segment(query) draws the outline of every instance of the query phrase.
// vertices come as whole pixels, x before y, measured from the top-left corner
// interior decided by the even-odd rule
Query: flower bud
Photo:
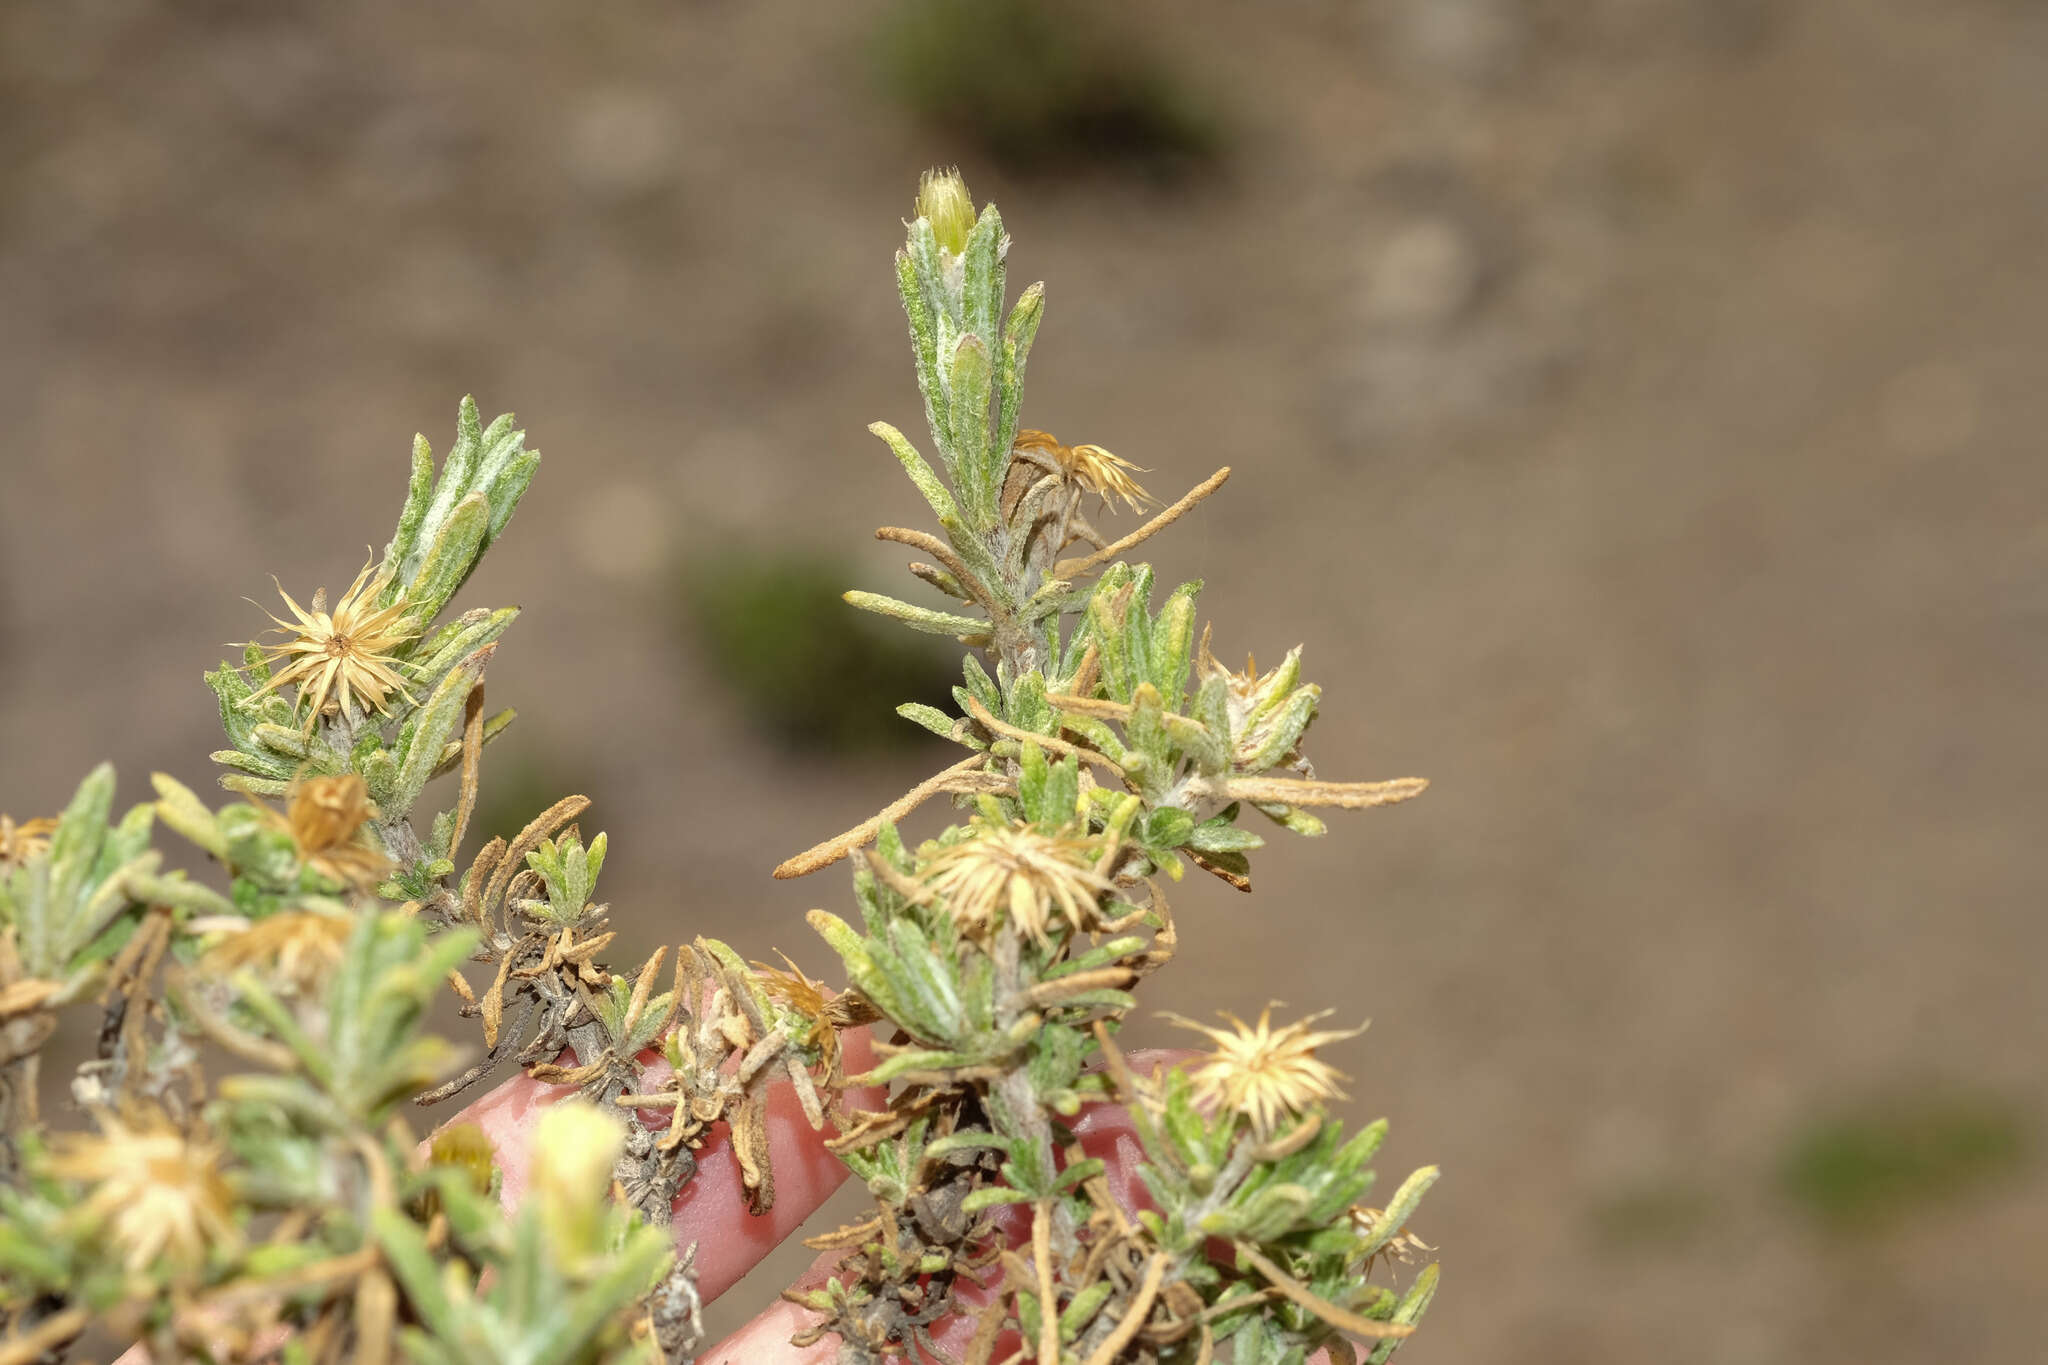
[[[929,220],[937,243],[942,250],[957,255],[963,252],[976,219],[972,196],[956,167],[942,171],[935,168],[922,173],[916,204],[916,215]]]
[[[537,1125],[530,1173],[531,1191],[557,1263],[571,1269],[602,1253],[612,1171],[625,1139],[623,1125],[588,1103],[570,1099],[549,1109]]]

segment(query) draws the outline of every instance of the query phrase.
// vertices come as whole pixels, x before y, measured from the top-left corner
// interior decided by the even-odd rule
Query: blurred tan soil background
[[[2031,0],[1421,0],[959,6],[922,0],[327,6],[79,0],[0,9],[0,805],[18,818],[56,811],[91,762],[111,757],[132,802],[153,768],[210,788],[218,719],[199,675],[267,623],[243,598],[343,588],[395,519],[414,430],[446,451],[460,395],[519,415],[545,460],[527,502],[461,604],[524,606],[489,673],[489,700],[522,716],[484,763],[486,834],[579,790],[614,847],[601,890],[635,948],[700,932],[825,969],[801,912],[848,900],[843,870],[776,884],[776,861],[858,820],[948,758],[887,709],[932,682],[930,657],[848,621],[838,587],[918,593],[872,527],[922,523],[922,506],[865,423],[885,418],[924,438],[889,262],[921,167],[957,162],[1012,230],[1011,285],[1049,281],[1024,421],[1136,460],[1167,499],[1226,462],[1234,480],[1152,552],[1165,585],[1200,574],[1221,655],[1272,662],[1298,642],[1326,700],[1307,749],[1326,776],[1432,778],[1426,797],[1256,854],[1253,898],[1200,878],[1177,889],[1183,953],[1149,1003],[1193,1013],[1330,1007],[1373,1028],[1337,1050],[1361,1118],[1392,1118],[1380,1191],[1428,1160],[1446,1171],[1414,1230],[1441,1249],[1446,1288],[1403,1362],[1899,1362],[2039,1359],[2048,1197],[2041,1163],[2048,642],[2048,6]]]

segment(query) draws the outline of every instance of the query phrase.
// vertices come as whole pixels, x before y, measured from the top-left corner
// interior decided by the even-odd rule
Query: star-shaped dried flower
[[[920,875],[925,885],[942,899],[957,923],[970,934],[987,935],[1006,913],[1010,924],[1047,947],[1056,913],[1074,932],[1084,930],[1096,921],[1099,897],[1113,890],[1115,885],[1097,868],[1103,851],[1100,838],[1044,834],[1026,826],[985,827],[976,835],[939,851],[926,863]]]
[[[1056,462],[1067,478],[1087,491],[1101,496],[1106,504],[1112,497],[1121,497],[1133,512],[1141,512],[1151,497],[1130,476],[1131,471],[1141,472],[1145,470],[1095,444],[1065,445],[1050,433],[1035,429],[1020,429],[1013,443],[1012,450],[1041,454]]]
[[[392,651],[419,635],[419,626],[408,614],[402,595],[385,608],[374,604],[389,582],[383,575],[371,581],[372,563],[368,562],[331,612],[326,609],[325,589],[315,593],[311,612],[304,609],[279,585],[278,592],[296,619],[296,624],[270,616],[288,638],[280,644],[261,645],[273,666],[281,664],[266,683],[241,704],[248,707],[265,694],[289,683],[298,686],[296,706],[307,704],[306,729],[309,733],[320,715],[332,708],[336,714],[345,714],[359,697],[366,707],[388,715],[387,698],[394,692],[411,702]]]
[[[18,824],[5,814],[0,812],[0,867],[20,865],[47,849],[50,835],[55,831],[58,822],[46,817],[33,818]]]
[[[1252,1026],[1232,1014],[1220,1011],[1231,1027],[1210,1026],[1170,1013],[1162,1017],[1207,1035],[1216,1046],[1190,1072],[1198,1097],[1213,1103],[1218,1114],[1240,1114],[1250,1119],[1255,1134],[1262,1139],[1272,1136],[1285,1120],[1300,1115],[1313,1106],[1342,1098],[1340,1073],[1313,1055],[1315,1047],[1358,1035],[1363,1029],[1312,1032],[1310,1026],[1329,1010],[1277,1029],[1270,1025],[1270,1004]]]
[[[101,1227],[131,1273],[143,1271],[166,1253],[185,1271],[198,1270],[211,1247],[236,1244],[241,1236],[233,1216],[232,1196],[219,1168],[221,1150],[209,1140],[180,1133],[161,1113],[145,1113],[134,1124],[111,1113],[98,1113],[99,1134],[61,1134],[54,1138],[43,1169],[57,1179],[84,1182],[94,1187],[74,1213],[84,1224]]]

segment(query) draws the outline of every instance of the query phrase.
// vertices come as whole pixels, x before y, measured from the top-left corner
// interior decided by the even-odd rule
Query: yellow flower
[[[1034,429],[1020,429],[1011,449],[1050,457],[1069,480],[1087,491],[1101,496],[1106,504],[1112,497],[1122,497],[1133,513],[1141,511],[1150,500],[1146,491],[1131,478],[1129,471],[1148,472],[1095,444],[1067,446],[1050,433]]]
[[[208,951],[203,961],[208,968],[223,973],[242,967],[260,967],[306,991],[315,988],[341,960],[354,926],[352,917],[305,910],[284,910],[268,916],[238,930]]]
[[[922,173],[916,203],[917,216],[929,220],[937,243],[942,249],[957,256],[962,254],[977,219],[971,194],[956,167],[946,170],[931,169]]]
[[[1269,1005],[1254,1027],[1224,1011],[1231,1028],[1205,1025],[1173,1014],[1163,1016],[1175,1023],[1206,1034],[1216,1047],[1190,1071],[1198,1096],[1215,1104],[1218,1114],[1242,1114],[1251,1120],[1254,1132],[1262,1139],[1272,1135],[1285,1119],[1296,1117],[1313,1106],[1341,1098],[1341,1073],[1313,1056],[1315,1047],[1354,1036],[1364,1030],[1310,1031],[1310,1026],[1328,1011],[1277,1029],[1271,1027]]]
[[[57,821],[46,817],[34,818],[17,824],[7,815],[0,813],[0,867],[18,865],[26,862],[47,849],[50,835],[57,829]]]
[[[87,1224],[101,1227],[131,1273],[143,1271],[165,1253],[188,1272],[203,1266],[209,1248],[239,1242],[229,1189],[219,1170],[220,1150],[213,1143],[181,1135],[160,1112],[147,1115],[135,1126],[112,1114],[100,1113],[101,1134],[62,1134],[55,1138],[45,1166],[46,1173],[59,1179],[86,1182],[94,1187],[74,1214]]]
[[[1114,890],[1114,884],[1095,868],[1102,851],[1101,840],[1075,836],[1047,836],[1027,827],[987,827],[974,837],[941,850],[928,861],[920,875],[928,887],[943,898],[954,919],[970,934],[988,934],[1005,911],[1011,924],[1046,947],[1056,911],[1075,932],[1094,924],[1100,896]]]
[[[371,563],[367,563],[331,613],[326,609],[325,589],[315,593],[311,611],[304,610],[279,584],[278,590],[298,624],[270,617],[289,638],[280,644],[262,646],[273,666],[283,663],[265,685],[241,703],[246,707],[265,694],[288,683],[298,686],[297,703],[310,703],[305,725],[308,733],[324,711],[345,714],[357,698],[380,714],[388,714],[386,699],[393,691],[411,702],[391,651],[419,635],[418,626],[407,613],[402,597],[385,608],[373,604],[389,581],[383,575],[370,582]]]
[[[369,799],[366,781],[358,774],[306,778],[294,786],[289,797],[285,822],[301,859],[328,879],[361,889],[373,886],[389,874],[391,862],[384,854],[358,840],[358,832],[378,811]]]

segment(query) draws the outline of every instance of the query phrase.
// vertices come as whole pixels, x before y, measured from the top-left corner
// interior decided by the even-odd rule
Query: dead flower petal
[[[1312,1055],[1317,1047],[1354,1036],[1364,1030],[1312,1031],[1310,1027],[1323,1013],[1276,1029],[1270,1025],[1270,1004],[1253,1026],[1226,1012],[1229,1027],[1210,1026],[1170,1013],[1162,1017],[1209,1036],[1215,1048],[1190,1069],[1197,1095],[1213,1103],[1219,1113],[1245,1115],[1260,1141],[1270,1137],[1287,1119],[1301,1115],[1311,1107],[1343,1097],[1340,1072]]]
[[[305,611],[280,585],[278,590],[296,622],[270,617],[287,637],[282,643],[259,645],[276,671],[243,705],[289,683],[297,687],[297,704],[307,703],[305,727],[309,733],[322,712],[346,713],[358,699],[369,709],[388,715],[387,701],[392,692],[412,702],[392,651],[419,636],[419,626],[408,614],[402,595],[385,608],[374,603],[388,584],[387,577],[370,578],[374,561],[369,561],[330,613],[316,596],[314,611]]]

